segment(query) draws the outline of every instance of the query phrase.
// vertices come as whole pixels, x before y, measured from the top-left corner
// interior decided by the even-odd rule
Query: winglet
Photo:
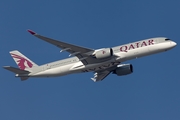
[[[28,29],[27,31],[33,35],[37,34],[33,31]]]

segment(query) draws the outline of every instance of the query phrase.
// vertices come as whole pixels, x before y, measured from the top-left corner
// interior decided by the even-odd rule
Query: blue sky
[[[180,50],[179,45],[175,48],[166,52],[134,60],[128,61],[125,63],[132,63],[134,67],[134,73],[130,75],[121,77],[111,74],[106,79],[101,82],[95,83],[89,79],[94,75],[90,73],[77,74],[54,78],[29,79],[29,80],[22,82],[11,73],[3,69],[0,69],[0,119],[5,120],[31,120],[35,119],[42,120],[65,120],[107,120],[111,119],[116,120],[160,120],[180,120],[180,97],[179,64],[180,58],[178,54]],[[104,0],[75,0],[60,0],[46,1],[32,0],[28,1],[20,0],[1,0],[0,3],[0,38],[1,42],[0,47],[0,51],[1,59],[0,66],[10,65],[16,67],[16,65],[9,54],[9,51],[17,49],[39,65],[68,57],[68,53],[59,53],[60,49],[54,46],[40,40],[29,34],[26,30],[31,29],[40,34],[67,42],[86,47],[95,49],[105,47],[111,47],[148,38],[165,36],[173,40],[178,43],[180,36],[180,0],[175,0],[171,1],[167,0],[114,0],[110,1]]]

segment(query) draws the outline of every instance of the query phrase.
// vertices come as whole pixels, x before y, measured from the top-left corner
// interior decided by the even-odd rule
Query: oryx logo
[[[15,54],[11,53],[11,55],[14,59],[21,70],[24,70],[26,68],[32,68],[33,64],[28,60],[27,59]]]

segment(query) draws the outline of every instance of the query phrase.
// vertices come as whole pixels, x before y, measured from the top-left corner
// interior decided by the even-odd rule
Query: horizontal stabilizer
[[[4,66],[3,68],[8,70],[16,74],[27,74],[31,72],[25,70],[21,70],[21,69],[9,66]]]

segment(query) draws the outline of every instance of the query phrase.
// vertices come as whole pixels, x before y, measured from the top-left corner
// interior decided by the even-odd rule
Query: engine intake
[[[98,50],[93,54],[93,58],[94,57],[98,59],[101,59],[108,58],[112,56],[113,56],[113,52],[112,48],[106,48]]]
[[[118,75],[119,76],[131,74],[133,72],[133,68],[132,64],[120,64],[122,65],[118,65],[117,67],[113,72],[113,73]]]

